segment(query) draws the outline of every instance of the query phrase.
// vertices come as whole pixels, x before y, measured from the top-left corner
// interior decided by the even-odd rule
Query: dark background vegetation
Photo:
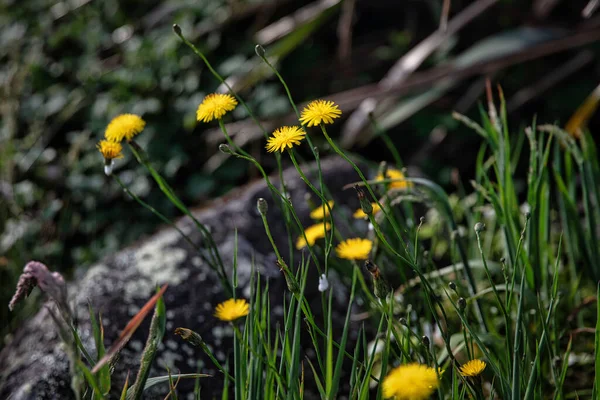
[[[235,86],[268,127],[288,121],[292,111],[280,84],[264,71],[253,47],[264,43],[268,55],[276,56],[278,69],[288,82],[296,101],[300,103],[319,97],[334,96],[347,118],[362,100],[394,88],[388,85],[374,86],[400,58],[440,27],[443,0],[267,1],[170,0],[166,1],[0,0],[0,334],[8,333],[35,310],[31,308],[10,315],[6,306],[25,262],[36,258],[71,278],[99,259],[155,231],[161,222],[131,201],[103,174],[102,159],[95,147],[111,117],[127,112],[142,115],[148,125],[138,141],[149,153],[155,166],[166,176],[187,204],[198,206],[257,177],[241,160],[223,157],[217,149],[222,137],[215,133],[215,124],[196,124],[195,109],[206,94],[220,86],[201,61],[172,31],[172,23],[180,24],[185,35],[199,47],[223,76],[236,78]],[[450,116],[455,109],[477,119],[478,105],[485,103],[485,78],[503,86],[515,135],[533,120],[564,124],[597,84],[600,76],[598,44],[600,16],[581,16],[588,0],[501,0],[442,42],[406,82],[425,81],[409,93],[401,88],[378,117],[399,150],[410,171],[430,177],[454,192],[457,182],[468,183],[480,142],[475,133],[458,125]],[[128,153],[115,170],[137,195],[171,217],[180,216]],[[347,138],[345,120],[330,129],[349,149],[373,162],[393,159],[368,126],[355,137]],[[242,121],[230,131],[249,141],[244,147],[261,159],[264,149],[262,136],[253,134],[243,109],[238,107],[227,122]],[[451,0],[449,20],[476,1]],[[517,55],[510,65],[501,65],[508,53]],[[447,70],[445,81],[429,72]],[[272,157],[263,158],[263,165],[273,169]],[[553,40],[563,40],[562,47],[547,44]],[[549,46],[543,57],[535,52]],[[278,36],[279,26],[290,29]]]

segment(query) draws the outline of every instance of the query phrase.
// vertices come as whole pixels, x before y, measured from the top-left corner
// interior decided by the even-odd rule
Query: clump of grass
[[[405,176],[397,151],[395,166],[382,165],[378,170],[361,170],[351,155],[341,150],[326,128],[344,113],[331,101],[315,100],[299,111],[283,78],[269,62],[262,47],[256,51],[281,82],[298,117],[297,124],[265,133],[265,148],[277,161],[280,182],[274,186],[259,161],[232,141],[222,119],[239,104],[258,122],[242,98],[236,93],[209,95],[198,108],[198,120],[203,123],[217,121],[228,143],[220,148],[228,155],[244,159],[261,173],[273,196],[269,199],[260,199],[257,206],[263,222],[265,240],[269,240],[287,284],[282,325],[273,326],[268,285],[254,275],[248,300],[239,298],[235,258],[232,266],[225,264],[207,228],[193,216],[132,137],[144,128],[139,119],[128,117],[127,132],[115,132],[116,122],[99,148],[105,159],[108,176],[115,159],[122,157],[122,142],[146,169],[168,199],[194,222],[204,239],[201,249],[179,230],[218,275],[230,300],[216,306],[215,317],[233,327],[233,358],[222,366],[194,327],[178,328],[175,333],[204,351],[224,378],[223,398],[248,399],[303,399],[308,386],[326,400],[344,396],[351,398],[442,399],[523,399],[596,395],[600,377],[589,375],[581,388],[568,385],[569,357],[574,351],[590,353],[589,363],[600,365],[599,336],[591,337],[597,316],[584,313],[585,298],[597,298],[597,287],[589,282],[600,280],[600,256],[597,244],[600,221],[600,170],[593,140],[588,133],[575,137],[553,125],[533,126],[511,135],[502,91],[498,89],[499,107],[488,93],[487,109],[481,109],[480,123],[456,113],[453,117],[470,127],[484,139],[475,161],[476,169],[472,193],[463,199],[448,196],[441,187],[430,180]],[[347,188],[356,187],[361,207],[353,216],[370,222],[357,237],[343,237],[333,218],[335,205],[321,175],[320,156],[324,149],[316,149],[311,138],[322,134],[333,153],[350,164],[361,179]],[[64,337],[73,344],[73,374],[84,378],[92,398],[104,398],[110,390],[109,363],[144,317],[136,316],[109,352],[105,352],[101,326],[89,307],[98,354],[92,358],[81,345],[74,325]],[[142,312],[155,308],[150,334],[136,381],[123,389],[123,398],[141,398],[145,386],[165,382],[174,397],[177,391],[173,378],[203,376],[198,374],[148,378],[148,368],[165,331],[165,304],[158,293]],[[305,227],[286,194],[281,161],[287,157],[308,189],[322,201],[311,213],[316,225]],[[334,269],[350,285],[344,325],[333,326],[333,291],[327,276]],[[271,235],[267,216],[270,207],[280,208],[289,233],[288,249],[278,248]],[[296,150],[307,146],[317,164],[317,183],[308,180]],[[310,270],[318,269],[319,310],[306,296]],[[520,192],[514,175],[518,164],[524,157],[528,163],[527,187]],[[200,57],[220,83],[227,83],[176,26],[175,33]],[[113,177],[126,193],[165,222],[172,223],[157,210],[132,194],[117,176]],[[415,219],[414,202],[421,202],[430,209],[426,218]],[[591,336],[584,343],[596,342],[588,348],[572,343],[574,335]],[[360,303],[363,325],[354,323],[353,309]],[[301,339],[309,338],[314,356],[308,357]],[[72,385],[77,395],[85,393],[84,385]],[[434,262],[442,258],[450,261],[444,268]],[[514,135],[526,135],[528,148],[523,140],[514,140]],[[392,145],[383,132],[385,145]]]

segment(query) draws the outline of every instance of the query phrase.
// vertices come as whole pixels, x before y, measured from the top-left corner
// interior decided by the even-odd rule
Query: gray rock
[[[77,314],[82,339],[91,354],[95,353],[87,309],[88,300],[101,315],[105,330],[105,345],[109,348],[129,320],[153,294],[157,284],[170,284],[164,296],[167,310],[167,329],[150,376],[165,375],[167,366],[173,373],[203,372],[214,376],[202,381],[202,398],[211,398],[222,390],[222,376],[200,350],[191,346],[172,333],[176,327],[187,327],[199,333],[222,361],[228,356],[232,331],[228,325],[217,321],[213,316],[214,305],[226,299],[216,274],[202,261],[197,252],[170,226],[136,245],[129,247],[93,266],[76,282],[69,284],[69,302]],[[274,239],[282,253],[287,255],[287,233],[280,210],[276,207],[265,183],[261,181],[249,185],[213,202],[209,207],[195,212],[196,218],[209,227],[227,268],[232,268],[234,233],[237,228],[239,288],[245,298],[250,294],[248,285],[253,262],[264,279],[269,279],[272,309],[277,310],[287,288],[278,268],[256,207],[257,198],[263,197],[269,201],[268,218]],[[13,400],[72,398],[67,356],[47,309],[43,309],[16,332],[12,340],[0,353],[0,398]],[[339,208],[345,204],[357,209],[358,203],[353,189],[342,191],[342,185],[359,180],[357,174],[342,160],[336,158],[322,160],[324,178]],[[128,370],[135,377],[151,319],[147,317],[120,355],[113,375],[112,388],[114,394],[121,390]],[[305,199],[308,189],[294,169],[286,171],[284,177],[293,203],[304,225],[310,224],[309,212]],[[197,243],[201,238],[190,219],[182,218],[177,225]],[[158,385],[146,393],[145,398],[164,398],[168,385]],[[180,398],[186,399],[194,386],[191,380],[178,385]],[[345,312],[344,292],[338,295],[340,326]],[[316,271],[307,290],[316,293],[318,281]],[[308,174],[316,185],[315,173]],[[306,166],[306,173],[315,168]],[[319,204],[318,198],[313,195],[314,202]]]

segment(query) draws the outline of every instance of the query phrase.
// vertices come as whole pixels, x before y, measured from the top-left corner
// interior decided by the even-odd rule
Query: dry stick
[[[403,82],[441,45],[449,38],[493,5],[499,0],[478,0],[470,5],[457,15],[449,22],[445,31],[437,30],[407,53],[399,60],[394,65],[377,85],[380,88],[384,88],[396,86]],[[369,99],[364,99],[355,112],[351,114],[343,128],[341,142],[342,147],[349,147],[354,143],[357,136],[369,122],[368,113],[373,110],[373,100]],[[389,106],[389,102],[385,101],[378,105],[382,108]]]
[[[337,29],[337,35],[339,40],[337,56],[340,63],[348,63],[352,48],[352,23],[356,1],[357,0],[345,0],[342,5],[341,13]]]
[[[416,73],[403,84],[382,88],[377,84],[371,84],[341,92],[328,97],[325,99],[333,101],[345,110],[352,109],[358,107],[365,97],[380,98],[391,96],[405,95],[415,91],[429,88],[443,78],[464,79],[476,75],[490,74],[508,67],[556,53],[589,44],[600,39],[600,28],[596,27],[592,29],[582,29],[571,35],[558,39],[549,41],[494,59],[477,63],[465,68],[445,67],[437,67],[421,73]]]
[[[590,0],[588,4],[586,6],[582,11],[582,17],[586,18],[590,18],[591,16],[597,9],[600,5],[600,0]]]
[[[451,1],[449,0],[444,0],[440,20],[439,30],[445,33],[447,30],[448,22],[448,18],[450,10]]]

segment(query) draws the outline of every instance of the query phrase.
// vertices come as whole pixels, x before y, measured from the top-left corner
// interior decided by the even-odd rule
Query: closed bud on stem
[[[373,279],[374,293],[375,296],[380,299],[384,299],[391,293],[391,289],[388,283],[381,273],[379,267],[369,260],[365,260],[365,267],[371,275]]]
[[[464,311],[465,309],[467,304],[465,299],[462,297],[461,296],[458,300],[458,307],[460,311]]]
[[[285,278],[288,289],[291,293],[296,294],[300,293],[300,289],[298,283],[297,283],[295,278],[291,273],[288,267],[283,260],[277,260],[276,263],[279,268],[283,273]]]
[[[233,155],[234,154],[233,152],[227,144],[220,144],[219,147],[219,149],[222,153],[227,154]]]
[[[484,231],[485,229],[485,224],[481,222],[479,222],[475,224],[474,229],[476,233],[479,233]]]
[[[266,51],[262,45],[258,44],[255,47],[255,52],[260,58],[264,58],[266,53]]]
[[[259,198],[257,201],[257,209],[261,216],[266,216],[266,215],[268,211],[268,205],[267,201],[263,198]]]
[[[406,318],[403,317],[399,319],[399,323],[404,326],[408,326],[408,324]]]
[[[177,24],[173,24],[172,28],[176,35],[177,34],[178,36],[182,36],[182,32],[181,27]]]
[[[430,343],[430,338],[429,340],[428,336],[424,335],[423,337],[422,335],[422,342],[425,347],[429,347]]]
[[[449,285],[450,289],[454,291],[458,290],[457,289],[457,287],[455,283],[454,282],[450,282]]]
[[[358,185],[354,185],[354,189],[356,190],[357,194],[360,204],[361,210],[367,215],[371,215],[373,212],[373,207],[371,203],[367,198],[367,197],[363,188]]]
[[[176,328],[174,333],[179,336],[186,341],[194,346],[200,347],[202,346],[204,342],[201,336],[197,333],[187,328],[178,327],[180,328]]]

